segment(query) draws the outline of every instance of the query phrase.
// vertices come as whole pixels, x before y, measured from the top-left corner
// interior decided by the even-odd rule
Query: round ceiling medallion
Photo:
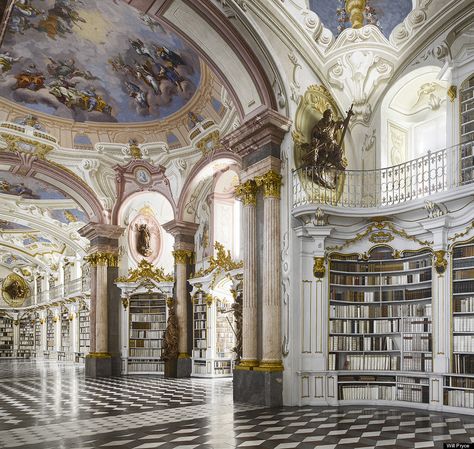
[[[2,297],[5,302],[12,307],[17,307],[22,306],[24,302],[30,293],[30,289],[27,284],[25,280],[20,276],[16,274],[9,274],[4,280],[2,284]]]

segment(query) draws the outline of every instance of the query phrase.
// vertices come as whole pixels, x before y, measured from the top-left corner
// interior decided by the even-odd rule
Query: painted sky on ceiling
[[[79,121],[122,122],[137,122],[162,119],[181,109],[193,95],[199,85],[201,76],[198,56],[190,47],[163,25],[148,16],[142,14],[121,1],[111,0],[32,0],[27,2],[16,1],[0,53],[0,95],[30,108],[54,115]]]
[[[364,24],[372,24],[377,26],[388,39],[392,31],[398,24],[402,22],[412,9],[412,0],[367,0]],[[331,30],[336,37],[347,27],[351,27],[344,13],[345,0],[309,0],[310,9],[318,15],[325,26]]]
[[[24,199],[67,199],[68,197],[58,189],[40,180],[31,177],[27,177],[0,170],[0,194],[19,196]]]

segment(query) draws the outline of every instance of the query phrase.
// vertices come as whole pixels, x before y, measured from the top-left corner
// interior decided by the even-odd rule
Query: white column
[[[37,275],[35,272],[33,280],[33,304],[37,304],[38,295],[37,280]]]
[[[64,294],[64,285],[65,279],[64,266],[64,262],[61,260],[58,265],[58,285],[62,287],[60,287],[60,293],[59,291],[60,296],[63,296]]]
[[[257,328],[257,254],[256,231],[256,199],[257,187],[254,180],[250,180],[237,187],[236,192],[243,202],[242,222],[243,240],[244,245],[243,252],[243,260],[244,264],[243,271],[243,292],[242,315],[242,357],[238,366],[240,369],[258,366],[258,362],[257,343],[258,339]]]
[[[263,254],[263,286],[262,329],[262,354],[258,370],[273,371],[283,371],[281,349],[281,294],[280,290],[281,278],[280,253],[280,197],[281,175],[271,170],[264,175],[256,179],[257,185],[263,185],[264,205]]]

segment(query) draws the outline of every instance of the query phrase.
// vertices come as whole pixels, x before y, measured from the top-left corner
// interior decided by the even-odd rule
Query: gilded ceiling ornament
[[[264,197],[273,197],[280,198],[280,193],[282,176],[271,169],[270,171],[263,175],[255,178],[255,182],[258,187],[263,186],[263,191]]]
[[[126,310],[129,305],[129,301],[128,298],[124,297],[123,299],[122,297],[122,304],[124,309]]]
[[[316,278],[320,279],[324,277],[326,272],[326,269],[324,263],[324,257],[314,257],[313,273]]]
[[[180,264],[185,264],[192,259],[193,255],[193,251],[189,250],[186,250],[181,249],[177,250],[173,250],[172,254],[175,260],[175,263]]]
[[[441,275],[446,271],[448,264],[448,262],[446,258],[447,251],[443,250],[436,250],[438,251],[434,251],[434,264],[436,272]]]
[[[120,277],[116,279],[116,282],[132,283],[137,282],[144,279],[149,279],[153,280],[157,282],[170,282],[174,281],[173,275],[165,274],[163,269],[158,267],[153,266],[151,263],[144,259],[143,259],[135,269],[130,269],[127,276]]]
[[[369,241],[376,244],[388,243],[394,239],[393,235],[391,233],[383,231],[379,231],[371,234],[369,238]]]
[[[196,147],[201,151],[203,156],[207,156],[211,152],[219,148],[220,146],[220,132],[217,130],[212,132],[200,140],[196,143]]]
[[[84,258],[87,263],[94,267],[101,266],[118,267],[118,254],[110,252],[96,252],[89,255]]]
[[[453,243],[460,238],[466,236],[474,227],[474,221],[464,229],[464,231],[457,233],[454,234],[454,236],[448,237],[448,240],[452,241]]]
[[[130,139],[129,142],[129,147],[130,155],[135,159],[142,159],[142,152],[140,148],[136,139]]]
[[[363,27],[364,17],[364,11],[366,4],[366,0],[345,0],[345,8],[350,18],[352,24],[352,28],[357,29]]]
[[[12,273],[5,277],[2,283],[2,295],[3,299],[6,303],[12,307],[18,307],[22,305],[30,293],[30,289],[27,284],[25,280],[20,276],[16,274]]]
[[[235,193],[237,197],[241,199],[244,205],[256,205],[256,197],[258,188],[254,180],[249,180],[244,183],[237,185],[235,189]]]
[[[55,148],[51,145],[44,144],[31,139],[24,138],[19,136],[13,135],[6,133],[0,133],[0,136],[7,144],[5,151],[16,153],[34,154],[41,159],[45,159],[45,156]]]
[[[204,276],[212,272],[217,269],[215,276],[219,273],[226,272],[241,268],[243,267],[243,262],[233,260],[229,250],[226,250],[224,246],[219,242],[215,241],[214,247],[217,251],[217,256],[211,256],[209,260],[209,265],[207,269],[202,269],[195,273],[192,277],[197,278]]]

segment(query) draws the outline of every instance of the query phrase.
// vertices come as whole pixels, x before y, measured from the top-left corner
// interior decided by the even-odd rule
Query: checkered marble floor
[[[357,407],[320,408],[316,407],[285,407],[277,409],[264,409],[248,405],[233,404],[231,379],[206,380],[202,379],[165,379],[158,376],[139,376],[104,379],[84,379],[83,367],[69,363],[2,360],[0,364],[0,448],[49,449],[130,448],[137,449],[157,448],[164,449],[228,449],[235,448],[286,449],[427,448],[443,448],[443,442],[474,442],[474,417],[428,412],[403,408]]]

